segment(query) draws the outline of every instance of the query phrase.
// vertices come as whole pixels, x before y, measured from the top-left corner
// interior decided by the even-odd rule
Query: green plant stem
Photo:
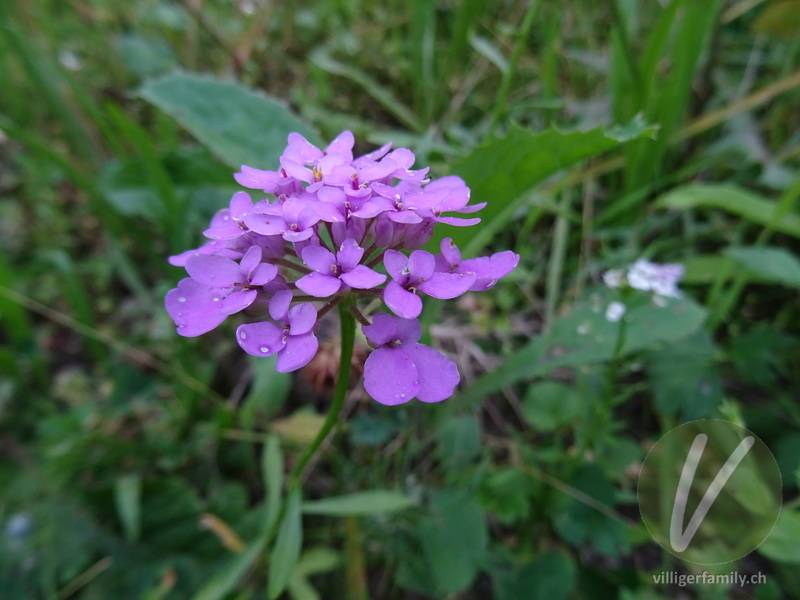
[[[339,311],[341,330],[341,347],[339,371],[333,401],[322,427],[313,441],[309,446],[293,469],[290,480],[291,489],[299,487],[304,469],[338,421],[348,391],[355,336],[355,319],[349,310],[349,304],[344,302],[339,305]]]
[[[513,81],[516,75],[518,64],[524,49],[534,21],[534,17],[539,4],[539,0],[531,0],[529,4],[519,31],[509,64],[507,69],[503,76],[487,131],[487,135],[491,135],[500,120],[506,112],[506,105]]]
[[[607,368],[603,382],[602,396],[591,412],[591,418],[587,426],[587,435],[583,438],[582,451],[590,449],[596,450],[597,440],[601,432],[607,425],[611,418],[614,403],[613,398],[613,390],[621,368],[621,361],[627,333],[627,321],[624,315],[619,322],[617,337],[615,347]],[[626,303],[624,296],[621,302]]]

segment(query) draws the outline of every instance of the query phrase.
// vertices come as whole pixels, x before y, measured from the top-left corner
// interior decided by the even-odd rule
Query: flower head
[[[417,342],[421,336],[421,327],[418,320],[399,318],[383,313],[374,314],[373,324],[361,328],[369,342],[375,349],[367,358],[364,368],[364,384],[367,391],[375,400],[386,405],[398,405],[415,398],[425,402],[438,402],[451,396],[460,379],[456,364],[434,349]]]
[[[458,216],[479,211],[485,204],[470,204],[470,192],[463,180],[453,175],[431,181],[427,168],[413,169],[415,158],[410,150],[387,145],[361,157],[353,157],[354,139],[346,130],[322,150],[297,133],[292,133],[275,172],[244,166],[234,176],[239,184],[261,195],[255,199],[247,191],[236,192],[227,207],[219,210],[204,233],[208,240],[198,248],[170,257],[170,264],[184,267],[189,275],[166,295],[165,305],[180,335],[195,336],[211,331],[233,314],[242,313],[257,320],[238,325],[236,340],[247,353],[257,356],[277,355],[277,369],[284,372],[299,369],[311,361],[319,346],[315,333],[319,316],[343,300],[357,311],[357,299],[382,299],[395,316],[379,312],[363,330],[374,350],[365,362],[365,386],[370,396],[385,404],[398,404],[414,398],[433,403],[449,397],[460,379],[455,364],[431,348],[418,343],[421,328],[416,320],[422,309],[422,295],[448,300],[470,291],[486,290],[516,267],[520,257],[509,250],[484,257],[465,259],[449,238],[442,243],[440,255],[423,250],[437,224],[467,226],[479,223],[479,218]],[[317,300],[326,302],[321,308],[314,305]]]
[[[628,287],[642,291],[651,292],[656,302],[663,302],[663,299],[671,297],[680,297],[681,293],[677,286],[684,273],[684,266],[680,264],[659,264],[651,262],[643,258],[639,258],[625,270],[611,270],[604,273],[603,278],[605,285],[611,288]]]

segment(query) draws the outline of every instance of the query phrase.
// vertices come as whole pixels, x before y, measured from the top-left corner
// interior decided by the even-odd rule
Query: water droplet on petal
[[[260,350],[262,353],[266,353],[270,351],[269,350],[267,347],[261,347]]]
[[[184,297],[179,297],[178,300],[180,302],[186,302],[186,298]]]
[[[246,333],[243,331],[241,331],[240,334],[240,338],[242,339],[246,339]]]
[[[211,300],[214,302],[218,302],[220,299],[219,297],[215,297]]]

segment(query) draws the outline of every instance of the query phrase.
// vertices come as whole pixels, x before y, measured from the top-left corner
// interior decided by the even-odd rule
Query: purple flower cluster
[[[239,325],[235,336],[239,344],[248,353],[257,356],[277,355],[277,369],[285,373],[308,365],[319,347],[314,331],[319,318],[346,298],[363,325],[363,331],[373,350],[365,364],[365,389],[380,403],[394,405],[416,398],[425,402],[437,402],[449,397],[460,379],[455,364],[437,351],[418,343],[421,333],[418,317],[422,308],[421,294],[447,300],[471,291],[487,290],[517,266],[519,256],[509,251],[464,261],[449,237],[441,243],[441,253],[435,255],[421,249],[430,239],[436,222],[465,227],[478,223],[480,219],[455,216],[479,211],[485,204],[469,205],[470,192],[461,178],[449,176],[432,181],[427,177],[428,169],[412,170],[415,158],[411,150],[386,146],[360,157],[353,157],[354,138],[347,130],[322,151],[298,134],[290,134],[278,171],[264,171],[245,166],[234,177],[239,184],[267,195],[255,204],[247,192],[236,192],[228,207],[216,213],[204,235],[210,240],[198,248],[169,258],[172,265],[184,267],[189,275],[165,296],[167,309],[181,336],[198,336],[215,328],[230,315],[241,312],[254,318],[268,315],[270,319]],[[371,321],[359,311],[356,299],[380,298],[394,314],[377,313]]]

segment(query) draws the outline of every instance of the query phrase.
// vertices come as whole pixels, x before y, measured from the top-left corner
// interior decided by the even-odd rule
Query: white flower
[[[615,323],[619,321],[624,315],[626,311],[626,307],[623,303],[616,301],[612,301],[609,305],[606,310],[605,315],[606,320],[610,322]]]
[[[626,285],[634,289],[653,293],[655,297],[679,297],[681,293],[677,286],[684,272],[684,267],[680,264],[657,264],[643,258],[639,258],[631,265],[623,275],[622,271],[616,270],[607,271],[603,276],[604,283],[610,288],[615,288]]]

